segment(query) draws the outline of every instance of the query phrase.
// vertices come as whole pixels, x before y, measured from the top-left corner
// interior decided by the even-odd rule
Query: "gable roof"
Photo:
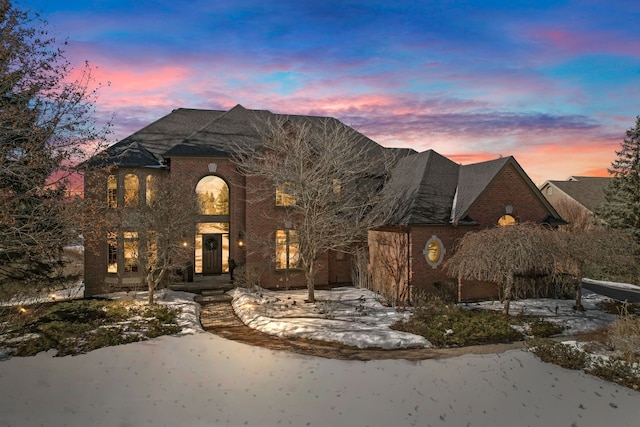
[[[608,177],[571,176],[567,181],[557,181],[551,180],[547,181],[541,186],[541,190],[551,185],[557,188],[574,200],[579,203],[590,211],[592,211],[599,205],[605,201],[604,193],[604,189],[609,183],[612,178]]]
[[[408,156],[400,160],[394,169],[389,183],[385,187],[385,191],[392,191],[398,194],[402,211],[394,220],[395,225],[437,225],[465,223],[474,224],[473,219],[468,217],[468,211],[500,172],[510,164],[549,211],[549,216],[540,221],[562,221],[556,211],[546,199],[512,156],[468,165],[459,165],[432,150],[428,150],[424,152]]]
[[[461,166],[458,181],[458,193],[454,210],[451,214],[451,218],[452,222],[456,223],[466,217],[468,211],[476,200],[500,171],[512,160],[515,161],[513,157],[509,156],[479,163]]]

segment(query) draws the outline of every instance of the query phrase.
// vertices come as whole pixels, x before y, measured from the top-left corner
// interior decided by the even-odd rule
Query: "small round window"
[[[423,252],[426,261],[431,267],[435,269],[442,261],[445,251],[444,245],[440,239],[437,236],[433,235],[432,236],[425,245]]]

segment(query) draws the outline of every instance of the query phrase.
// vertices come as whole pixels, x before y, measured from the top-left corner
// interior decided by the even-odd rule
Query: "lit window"
[[[139,182],[138,177],[134,174],[126,174],[124,177],[124,196],[125,206],[130,207],[137,207],[138,205]]]
[[[429,242],[428,248],[428,252],[427,256],[430,261],[432,262],[436,262],[439,260],[440,256],[440,248],[436,240]]]
[[[276,230],[276,269],[279,270],[300,268],[299,242],[298,230]]]
[[[157,198],[158,184],[158,180],[156,176],[152,175],[147,175],[146,180],[146,204],[150,207]]]
[[[292,182],[284,182],[276,185],[276,206],[291,206],[295,205],[296,201],[294,194],[294,187]]]
[[[512,215],[506,214],[505,215],[501,217],[498,221],[498,225],[503,226],[516,225],[517,221]]]
[[[196,187],[196,191],[199,205],[200,213],[204,215],[229,215],[229,190],[225,181],[219,177],[215,176],[206,176],[199,181]]]
[[[441,240],[437,236],[433,235],[426,243],[423,252],[426,261],[433,269],[437,268],[444,258],[445,250],[444,246]]]
[[[107,204],[109,208],[117,208],[117,179],[115,175],[109,175],[107,182]]]
[[[137,261],[138,257],[138,232],[124,232],[124,272],[138,272],[138,265]]]
[[[108,273],[117,273],[118,271],[117,241],[117,235],[113,232],[109,232],[107,235],[107,241],[108,245],[107,256],[108,257],[107,270]]]

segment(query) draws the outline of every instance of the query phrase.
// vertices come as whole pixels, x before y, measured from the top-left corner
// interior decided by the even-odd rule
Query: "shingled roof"
[[[408,156],[400,160],[391,174],[391,178],[384,191],[391,191],[399,196],[399,206],[406,206],[393,221],[395,225],[439,225],[455,223],[474,223],[472,218],[468,218],[468,211],[497,175],[508,165],[512,165],[551,213],[556,214],[552,207],[512,156],[468,165],[460,165],[431,150],[424,152]]]
[[[571,176],[567,181],[553,181],[555,180],[546,181],[541,188],[543,188],[549,184],[555,186],[567,195],[582,205],[590,211],[592,211],[599,205],[605,201],[604,194],[604,189],[609,183],[612,178],[607,177]]]
[[[118,166],[133,166],[144,167],[148,166],[149,156],[154,159],[155,164],[163,163],[166,158],[181,156],[218,156],[227,157],[235,146],[249,146],[261,144],[263,134],[260,129],[268,123],[283,123],[287,121],[310,124],[314,126],[320,126],[325,123],[348,127],[335,118],[316,116],[274,114],[266,110],[249,110],[239,104],[228,111],[187,109],[180,108],[113,145],[89,162],[89,166],[98,166],[106,164]],[[362,144],[373,152],[382,152],[386,149],[354,129],[354,142]],[[128,155],[126,164],[121,162],[122,152],[136,148],[141,152]],[[140,160],[136,165],[135,159]]]

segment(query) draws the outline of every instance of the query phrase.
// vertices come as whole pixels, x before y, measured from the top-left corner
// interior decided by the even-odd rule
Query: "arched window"
[[[508,214],[504,214],[498,221],[498,225],[501,226],[506,226],[513,225],[517,224],[517,221],[512,215]]]
[[[134,174],[126,174],[124,177],[124,202],[125,206],[134,207],[138,207],[139,195],[139,182],[138,177]]]
[[[229,190],[225,181],[219,177],[215,176],[206,176],[199,181],[196,187],[196,191],[199,204],[200,213],[204,215],[229,215]]]

